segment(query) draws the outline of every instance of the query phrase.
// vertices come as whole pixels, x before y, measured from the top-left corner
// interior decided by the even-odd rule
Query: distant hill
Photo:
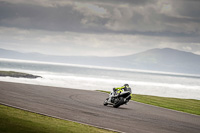
[[[102,66],[113,67],[128,68],[144,70],[162,71],[167,72],[185,73],[192,74],[200,74],[200,55],[198,55],[191,53],[177,50],[168,48],[163,48],[165,49],[153,49],[143,52],[140,53],[127,56],[111,57],[106,57],[84,56],[62,56],[46,55],[38,53],[22,53],[15,51],[0,49],[0,58],[14,59],[27,60],[39,61],[50,62],[64,63],[75,64],[89,65]]]
[[[132,66],[136,69],[154,70],[157,71],[174,72],[181,73],[200,74],[200,55],[198,55],[191,53],[177,50],[168,48],[163,48],[165,49],[153,49],[140,53],[128,56],[120,57],[118,57],[122,60],[126,60],[130,65],[128,66]]]

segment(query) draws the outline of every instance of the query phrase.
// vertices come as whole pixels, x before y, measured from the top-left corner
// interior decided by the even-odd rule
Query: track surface
[[[63,118],[81,122],[98,126],[118,130],[123,132],[134,133],[200,133],[200,116],[192,115],[184,113],[174,111],[152,106],[131,101],[128,105],[125,105],[118,108],[117,109],[110,106],[103,106],[103,101],[107,98],[108,94],[101,93],[101,92],[81,90],[61,88],[51,87],[32,85],[13,83],[4,82],[0,82],[0,103],[4,103],[38,112]]]

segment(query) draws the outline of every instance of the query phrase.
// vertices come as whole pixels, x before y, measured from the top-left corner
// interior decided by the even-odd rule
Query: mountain
[[[200,62],[200,55],[198,55],[191,53],[177,50],[168,48],[163,48],[165,49],[153,49],[140,53],[128,56],[121,57],[120,56],[121,60],[125,60],[128,62],[130,62],[130,66],[134,66],[135,69],[139,69],[150,70],[159,71],[172,72],[181,73],[200,74],[200,68],[199,70]]]
[[[200,74],[200,68],[199,70],[200,62],[200,55],[198,55],[191,53],[177,50],[168,48],[163,48],[165,49],[153,49],[149,50],[136,54],[126,56],[112,57],[106,57],[84,56],[62,56],[46,55],[38,53],[22,53],[15,51],[0,49],[0,58],[16,59],[25,60],[43,61],[50,62],[64,63],[75,64],[90,65],[101,66],[114,67],[127,68],[145,70],[157,71],[172,72],[180,73],[195,74]]]

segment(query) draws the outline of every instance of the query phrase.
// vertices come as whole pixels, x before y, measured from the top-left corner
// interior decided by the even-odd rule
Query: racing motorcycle
[[[131,98],[131,89],[129,88],[126,90],[118,90],[115,92],[112,92],[108,95],[110,96],[108,97],[112,96],[111,101],[109,103],[108,99],[110,98],[107,98],[104,102],[104,104],[103,102],[104,106],[111,105],[113,105],[113,107],[117,108],[122,105],[125,104],[127,104]],[[112,97],[113,94],[113,93],[114,93],[114,97],[113,95]]]

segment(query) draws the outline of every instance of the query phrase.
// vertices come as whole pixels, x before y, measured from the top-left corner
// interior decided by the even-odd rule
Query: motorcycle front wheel
[[[108,101],[109,98],[108,98],[104,101],[103,105],[106,106],[108,105],[107,101]]]

